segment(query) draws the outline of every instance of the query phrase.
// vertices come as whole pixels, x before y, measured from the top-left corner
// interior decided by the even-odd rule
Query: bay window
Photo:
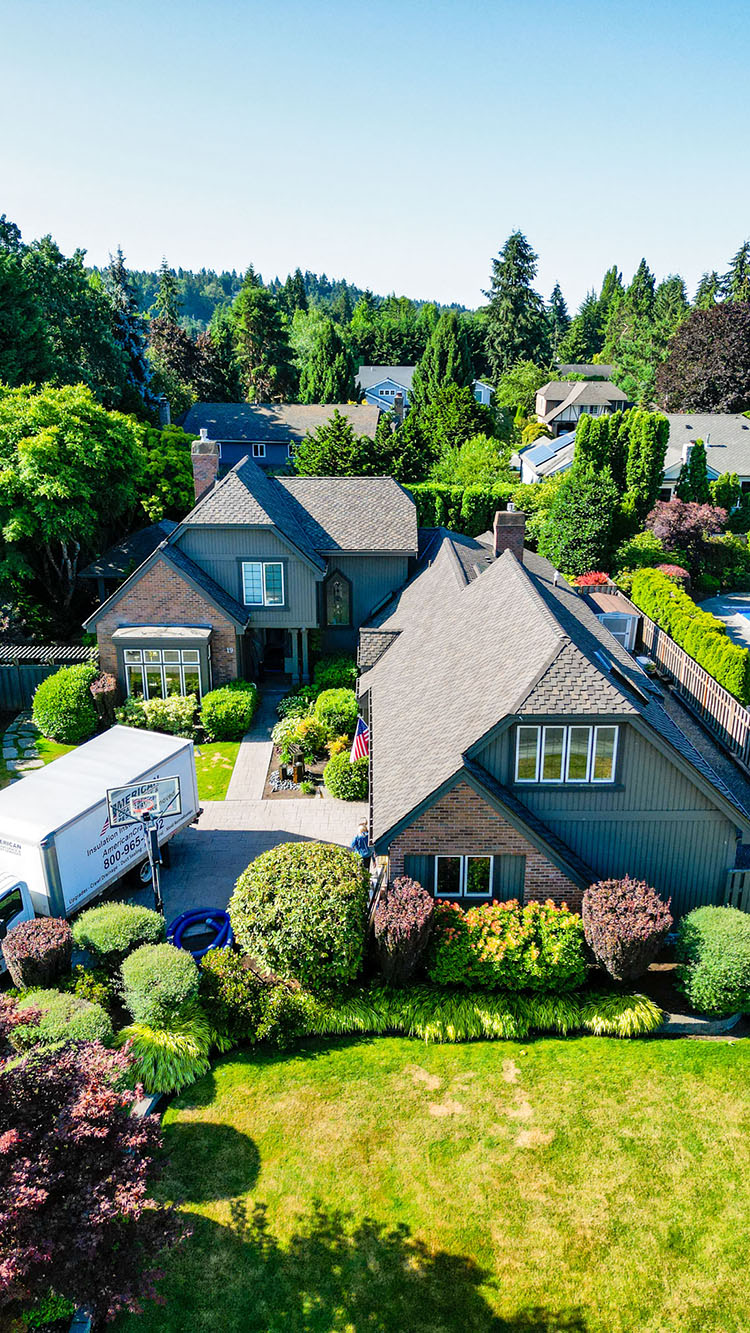
[[[556,725],[519,725],[516,734],[515,778],[516,783],[549,783],[553,784],[614,783],[617,753],[618,727],[611,725],[572,725],[564,726]]]
[[[200,654],[198,649],[156,648],[126,648],[122,651],[128,696],[147,699],[192,694],[201,697],[201,683]]]
[[[284,606],[284,570],[282,561],[267,562],[263,561],[242,561],[242,583],[243,597],[245,605],[270,606]]]

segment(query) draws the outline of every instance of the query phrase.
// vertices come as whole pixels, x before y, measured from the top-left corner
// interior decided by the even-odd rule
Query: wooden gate
[[[90,662],[97,663],[99,651],[94,647],[77,645],[0,644],[0,712],[16,712],[30,708],[35,690],[40,682],[63,666]]]

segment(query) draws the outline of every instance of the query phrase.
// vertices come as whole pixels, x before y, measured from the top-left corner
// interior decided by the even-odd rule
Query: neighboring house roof
[[[567,395],[541,418],[546,422],[551,422],[566,411],[570,406],[576,405],[582,408],[586,406],[616,404],[625,404],[629,401],[626,394],[609,381],[574,381],[566,386],[568,390]],[[557,386],[553,384],[548,387],[550,392],[544,389],[538,392],[547,399],[555,396]]]
[[[250,620],[249,611],[219,585],[198,565],[178,548],[165,542],[148,556],[146,560],[92,613],[84,623],[84,628],[94,627],[101,616],[115,606],[125,591],[135,583],[159,560],[164,560],[190,582],[233,621],[243,631]]]
[[[373,833],[382,840],[419,805],[473,761],[491,733],[518,715],[625,716],[656,744],[664,742],[707,781],[716,799],[750,823],[750,815],[683,735],[650,692],[648,677],[600,622],[589,605],[562,580],[555,586],[553,568],[547,561],[528,551],[521,565],[509,551],[492,560],[489,535],[474,541],[486,551],[485,561],[460,559],[456,550],[472,540],[441,532],[433,559],[426,548],[422,569],[391,604],[368,622],[372,629],[401,631],[384,654],[362,678],[362,691],[370,693],[373,734]]]
[[[708,467],[718,476],[725,472],[735,472],[742,477],[750,477],[750,420],[742,414],[666,414],[670,429],[665,465],[665,475],[669,475],[672,469],[680,469],[685,445],[701,438],[705,444]]]
[[[615,369],[614,365],[608,364],[603,364],[586,363],[582,364],[565,364],[561,365],[557,368],[560,375],[579,374],[583,375],[587,378],[597,378],[607,380],[611,380],[613,376]]]
[[[412,382],[415,366],[390,366],[362,365],[356,373],[356,377],[363,392],[364,392],[387,380],[391,381],[398,387],[411,391]]]
[[[379,417],[379,409],[369,404],[280,404],[210,403],[202,402],[192,405],[184,419],[183,428],[186,432],[197,435],[203,427],[208,433],[209,438],[221,442],[259,442],[284,444],[301,440],[310,432],[327,423],[336,410],[349,421],[357,434],[374,439]]]
[[[412,499],[391,477],[296,477],[269,478],[286,492],[310,544],[321,554],[340,552],[373,552],[417,554],[416,508]]]
[[[110,548],[79,572],[79,577],[86,579],[107,579],[122,578],[132,570],[141,564],[178,526],[173,520],[164,519],[157,523],[141,528]]]

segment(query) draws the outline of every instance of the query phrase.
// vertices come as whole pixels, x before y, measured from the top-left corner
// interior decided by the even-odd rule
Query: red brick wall
[[[238,673],[235,625],[161,557],[142,575],[98,622],[97,634],[102,670],[117,674],[117,653],[111,635],[116,628],[129,625],[212,625],[211,652],[213,684],[218,685],[235,678]]]
[[[580,912],[582,890],[520,834],[516,829],[466,783],[458,783],[394,839],[389,848],[390,878],[404,874],[404,856],[411,855],[453,854],[509,854],[526,856],[524,901],[552,899],[555,903],[566,902],[571,909]]]

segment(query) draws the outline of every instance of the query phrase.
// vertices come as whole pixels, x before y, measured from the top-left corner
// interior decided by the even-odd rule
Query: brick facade
[[[522,855],[526,857],[524,901],[551,899],[558,904],[564,901],[572,910],[580,911],[583,891],[551,861],[545,857],[467,783],[460,782],[429,808],[421,813],[408,828],[397,835],[388,849],[390,879],[404,874],[404,856],[446,854],[460,855],[477,854],[501,854]]]
[[[97,631],[101,668],[114,674],[118,672],[116,647],[112,640],[113,631],[123,626],[142,625],[210,625],[213,629],[210,637],[213,686],[220,685],[237,677],[239,669],[236,645],[236,626],[216,606],[165,560],[158,558],[143,574],[97,622]]]

